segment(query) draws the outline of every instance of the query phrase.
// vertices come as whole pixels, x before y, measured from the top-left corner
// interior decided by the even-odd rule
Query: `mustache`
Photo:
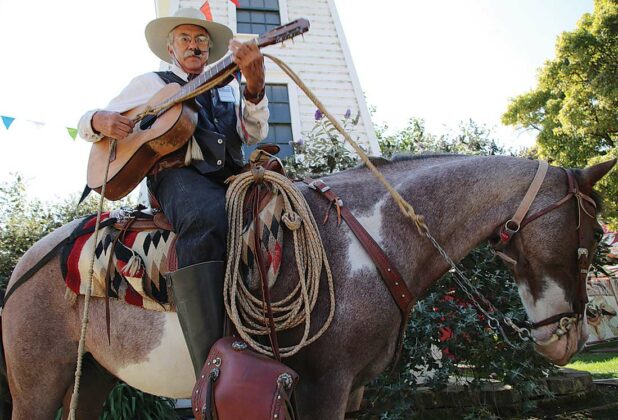
[[[194,56],[203,56],[205,52],[206,51],[197,50],[188,50],[183,53],[183,58],[186,58]],[[197,51],[201,51],[200,52],[199,54],[194,53]]]

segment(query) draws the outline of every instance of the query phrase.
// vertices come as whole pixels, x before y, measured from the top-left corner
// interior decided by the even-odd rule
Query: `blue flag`
[[[16,118],[5,116],[1,116],[1,118],[7,130],[8,130],[11,125],[15,119]]]

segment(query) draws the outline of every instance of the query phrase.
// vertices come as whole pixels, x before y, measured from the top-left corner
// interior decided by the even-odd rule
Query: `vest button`
[[[222,165],[222,160],[217,160],[217,165],[220,165],[218,166]]]
[[[222,144],[223,142],[223,140],[222,139],[218,139],[217,142],[218,144]]]

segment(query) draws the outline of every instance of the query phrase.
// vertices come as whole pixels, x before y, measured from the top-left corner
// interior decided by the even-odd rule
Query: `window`
[[[269,119],[269,132],[267,138],[261,142],[277,144],[282,149],[277,157],[283,158],[294,153],[289,142],[293,140],[290,108],[289,103],[288,88],[286,84],[267,84],[265,90],[269,103],[270,118]],[[255,146],[245,146],[246,157],[257,147]]]
[[[237,9],[237,33],[261,34],[273,29],[281,25],[278,0],[239,0],[239,6]]]

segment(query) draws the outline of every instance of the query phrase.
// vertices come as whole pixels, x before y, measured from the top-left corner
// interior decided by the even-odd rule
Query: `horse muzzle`
[[[548,337],[535,337],[535,350],[555,364],[561,366],[566,365],[571,359],[576,354],[583,348],[588,338],[588,334],[585,325],[585,319],[577,319],[573,318],[566,321],[564,317],[554,328],[553,333]]]

